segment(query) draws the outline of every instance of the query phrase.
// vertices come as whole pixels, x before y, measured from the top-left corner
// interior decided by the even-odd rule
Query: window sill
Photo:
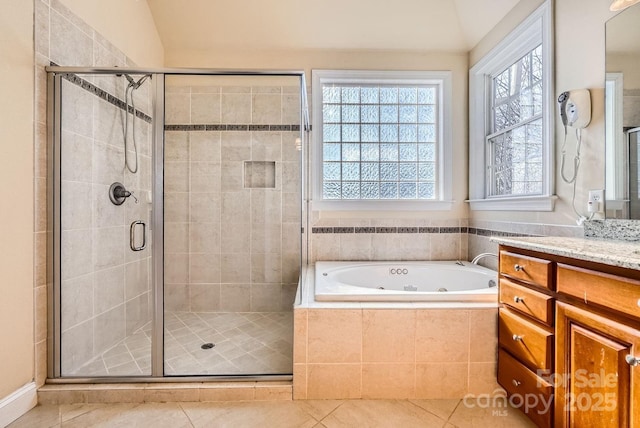
[[[486,199],[466,200],[470,205],[470,209],[474,211],[530,211],[549,212],[554,210],[555,202],[559,197],[552,195],[550,196],[517,197],[505,198]]]
[[[313,210],[322,211],[418,211],[450,211],[453,207],[454,201],[435,201],[427,200],[423,201],[409,200],[312,200],[311,205]]]

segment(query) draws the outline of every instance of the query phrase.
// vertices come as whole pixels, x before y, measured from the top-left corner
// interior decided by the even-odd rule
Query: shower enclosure
[[[49,118],[52,242],[54,281],[50,298],[50,379],[85,381],[99,379],[163,379],[208,376],[218,378],[252,378],[290,376],[292,372],[292,310],[303,256],[302,159],[308,121],[304,72],[270,71],[99,69],[49,66]]]

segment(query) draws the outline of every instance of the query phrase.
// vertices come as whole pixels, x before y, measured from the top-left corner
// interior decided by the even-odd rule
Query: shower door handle
[[[143,251],[146,247],[146,224],[142,220],[138,220],[131,223],[130,230],[130,247],[132,251]],[[137,225],[142,225],[142,243],[140,246],[136,246],[135,240]]]

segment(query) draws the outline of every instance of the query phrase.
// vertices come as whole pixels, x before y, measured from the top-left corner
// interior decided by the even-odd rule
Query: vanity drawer
[[[500,302],[536,319],[552,328],[554,319],[554,301],[553,297],[519,285],[505,278],[501,278],[499,295],[500,297]]]
[[[551,261],[523,255],[506,251],[500,251],[500,264],[499,269],[501,274],[512,278],[534,284],[548,289],[553,290],[553,278],[552,271],[553,265]]]
[[[552,370],[553,366],[553,345],[554,335],[548,331],[512,312],[502,307],[499,311],[499,344],[515,356],[528,367],[534,370]]]
[[[528,397],[538,397],[537,406],[529,409],[524,406],[521,408],[527,415],[532,420],[540,427],[550,427],[552,419],[553,399],[553,386],[549,383],[528,369],[504,350],[500,349],[498,356],[498,382],[507,392],[509,396],[517,394],[524,399]]]
[[[640,319],[640,281],[615,275],[608,274],[586,269],[558,263],[557,268],[557,278],[558,292],[573,296],[588,304],[593,303]]]

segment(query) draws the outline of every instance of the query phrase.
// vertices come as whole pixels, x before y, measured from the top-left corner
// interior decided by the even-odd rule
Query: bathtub
[[[330,301],[341,302],[457,302],[498,303],[497,272],[468,262],[442,261],[407,262],[403,261],[347,262],[334,262],[318,261],[315,266],[315,300],[321,302]]]

